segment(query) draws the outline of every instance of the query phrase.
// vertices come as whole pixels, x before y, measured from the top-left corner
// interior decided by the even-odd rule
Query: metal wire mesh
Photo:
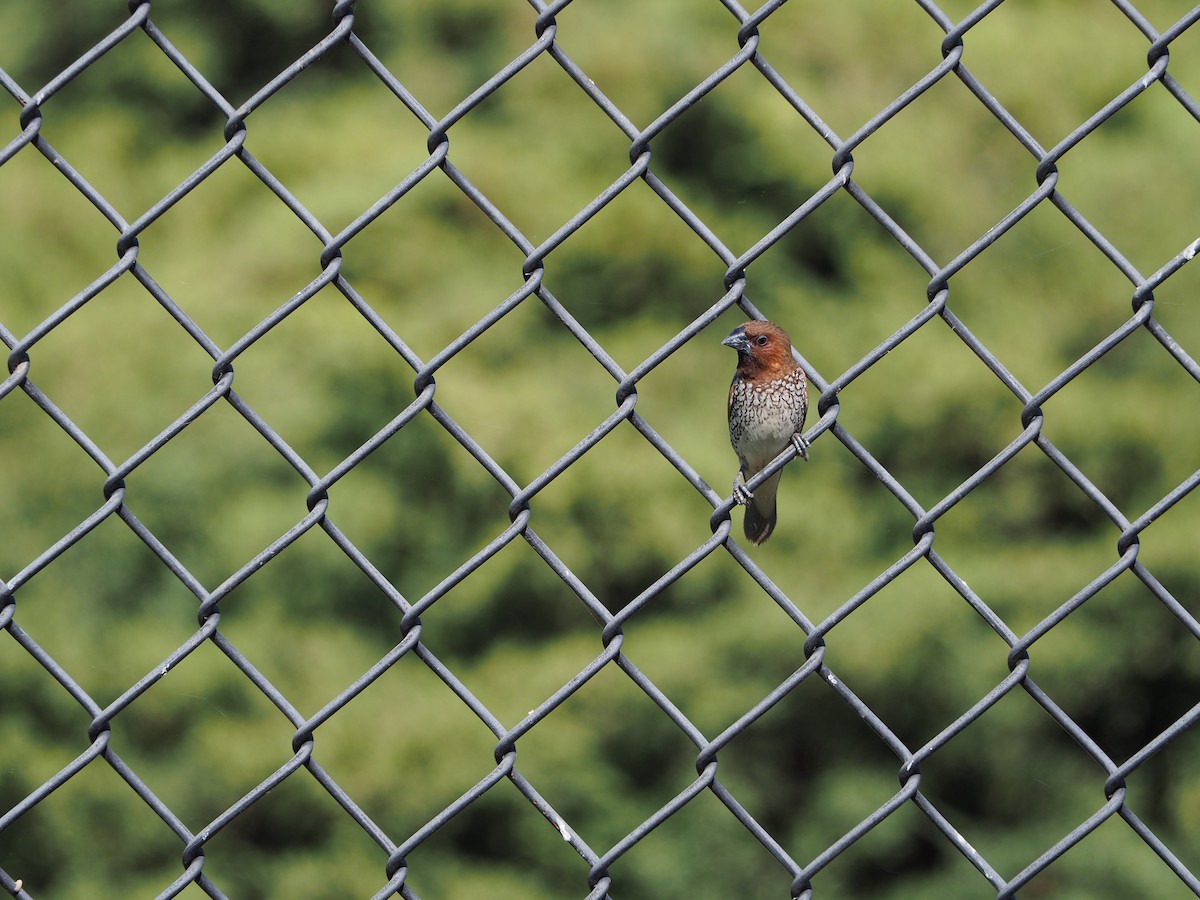
[[[22,154],[41,153],[118,231],[116,263],[25,334],[0,326],[0,337],[10,351],[0,399],[21,390],[104,472],[100,506],[0,585],[4,654],[28,654],[92,719],[80,754],[0,816],[0,834],[90,767],[109,766],[179,839],[182,871],[158,896],[175,897],[194,887],[214,898],[227,896],[208,866],[210,841],[289,779],[314,779],[379,848],[377,897],[417,897],[409,882],[424,842],[507,780],[581,858],[579,894],[594,898],[623,895],[613,864],[701,796],[712,796],[771,855],[783,874],[775,895],[807,898],[820,891],[822,871],[897,811],[916,808],[979,875],[961,889],[1010,897],[1110,820],[1121,820],[1189,890],[1200,896],[1200,879],[1140,814],[1126,791],[1130,776],[1200,719],[1200,702],[1125,759],[1115,759],[1033,679],[1033,646],[1124,572],[1138,578],[1192,638],[1200,638],[1200,623],[1139,558],[1141,532],[1200,484],[1197,471],[1136,516],[1127,515],[1047,436],[1042,406],[1135,333],[1148,332],[1185,375],[1200,382],[1200,366],[1155,318],[1155,291],[1195,257],[1200,240],[1168,253],[1153,274],[1144,274],[1060,192],[1059,161],[1145,91],[1169,94],[1182,118],[1200,122],[1200,106],[1168,70],[1171,46],[1200,20],[1195,8],[1160,34],[1129,0],[1112,1],[1147,44],[1145,72],[1053,147],[1042,147],[965,63],[965,41],[1002,1],[985,2],[957,20],[928,0],[917,4],[944,33],[940,61],[849,136],[837,135],[760,51],[761,35],[787,0],[773,0],[755,11],[723,0],[735,53],[640,129],[569,56],[570,37],[555,20],[570,0],[534,6],[528,46],[439,119],[371,52],[351,0],[339,0],[327,34],[239,105],[225,97],[155,23],[151,2],[130,2],[128,19],[39,88],[20,84],[0,70],[0,84],[20,106],[20,133],[0,151],[0,167]],[[735,306],[749,317],[765,317],[746,295],[754,264],[833,197],[851,197],[928,276],[927,301],[903,326],[840,374],[822,373],[802,359],[819,399],[807,436],[817,453],[847,453],[881,483],[912,518],[912,547],[821,621],[810,620],[735,540],[732,497],[713,489],[638,410],[640,382],[692,340],[710,341],[709,325]],[[1132,313],[1119,327],[1044,385],[1024,385],[949,307],[954,278],[1034,210],[1052,208],[1095,247],[1131,285]],[[321,275],[235,341],[222,345],[158,284],[139,259],[141,234],[219,170],[240,166],[257,178],[320,243]],[[21,626],[21,590],[100,524],[119,519],[197,600],[198,629],[107,706],[90,696],[69,669]],[[938,553],[937,523],[1031,444],[1115,527],[1116,560],[1029,630],[1017,631]],[[855,178],[855,152],[937,84],[957,80],[1028,154],[1037,186],[1015,207],[946,264],[938,263]],[[926,507],[843,425],[840,394],[916,333],[945,326],[1022,406],[1020,435],[937,502]],[[141,32],[225,121],[223,147],[131,222],[42,135],[56,95],[90,67]],[[215,645],[294,727],[291,759],[209,822],[184,821],[115,750],[112,738],[127,710],[206,642]],[[697,727],[624,650],[626,624],[712,554],[728,554],[803,632],[803,656],[794,672],[715,736]],[[343,273],[343,254],[354,239],[426,179],[448,180],[521,253],[522,286],[432,357],[420,358]],[[336,524],[329,493],[339,481],[411,423],[432,419],[507,493],[510,525],[417,600],[408,599]],[[323,474],[288,444],[274,426],[235,391],[234,365],[327,286],[335,288],[413,371],[415,398],[376,434]],[[114,460],[37,385],[38,344],[121,279],[134,279],[212,360],[212,387],[126,460]],[[495,737],[495,765],[486,776],[409,834],[388,834],[317,760],[318,730],[404,658],[420,660]],[[912,747],[826,661],[840,625],[913,566],[934,571],[1007,645],[1009,674],[923,745]],[[537,532],[538,494],[626,422],[711,506],[711,536],[613,614]],[[305,69],[341,46],[353,51],[360,78],[377,79],[428,134],[428,158],[338,233],[332,233],[244,143],[253,118]],[[195,422],[222,407],[235,411],[309,485],[306,514],[216,587],[207,586],[127,504],[127,479]],[[628,372],[551,291],[544,280],[553,255],[601,211],[641,181],[726,268],[723,296]],[[395,648],[307,716],[221,631],[221,602],[309,532],[324,534],[397,610]],[[541,304],[616,383],[615,405],[576,445],[526,484],[513,476],[438,403],[438,373],[509,313],[526,303]],[[528,65],[552,60],[628,143],[628,168],[540,243],[522,232],[453,160],[450,132]],[[954,738],[986,716],[1007,695],[1024,692],[1079,745],[1101,772],[1094,811],[1016,869],[987,858],[957,829],[953,815],[922,793],[922,770]],[[482,703],[424,639],[422,619],[448,593],[513,542],[525,542],[599,623],[600,653],[518,722],[506,721]],[[765,714],[805,683],[820,683],[848,706],[898,761],[899,789],[812,858],[797,858],[720,778],[719,755]],[[754,74],[758,91],[775,93],[828,146],[833,176],[742,253],[729,248],[655,169],[654,142],[709,93],[738,72]],[[521,772],[519,744],[584,685],[618,669],[695,748],[696,779],[617,841],[594,846]],[[0,882],[13,896],[31,897],[17,872],[0,871]],[[790,448],[749,486],[793,461]]]

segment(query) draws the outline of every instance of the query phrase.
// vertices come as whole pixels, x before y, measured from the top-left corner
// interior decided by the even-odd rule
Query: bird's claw
[[[741,474],[739,473],[734,482],[733,487],[733,498],[738,505],[748,505],[753,498],[753,494],[750,492],[741,479]]]
[[[809,442],[805,439],[801,433],[797,432],[792,435],[791,442],[795,448],[798,454],[803,460],[808,461],[808,452]]]

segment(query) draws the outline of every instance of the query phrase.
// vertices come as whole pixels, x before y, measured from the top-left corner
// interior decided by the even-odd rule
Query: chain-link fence
[[[36,9],[18,10],[0,42],[0,78],[20,125],[0,152],[0,191],[21,215],[9,227],[30,242],[5,263],[0,335],[10,352],[0,399],[9,505],[0,610],[6,693],[0,791],[0,882],[13,896],[47,898],[82,878],[97,896],[358,896],[436,896],[451,883],[493,896],[655,896],[663,883],[688,896],[819,896],[1016,896],[1088,896],[1064,856],[1111,879],[1109,858],[1142,896],[1200,894],[1194,724],[1200,714],[1193,531],[1165,532],[1159,557],[1141,537],[1200,483],[1191,432],[1200,367],[1189,353],[1196,283],[1179,295],[1180,327],[1167,331],[1160,298],[1200,248],[1197,207],[1170,218],[1145,147],[1176,155],[1183,174],[1166,189],[1194,197],[1200,109],[1173,54],[1198,56],[1200,9],[1142,11],[1130,0],[1054,6],[992,2],[951,12],[925,0],[851,10],[790,3],[615,6],[533,2],[419,8],[400,24],[437,51],[417,62],[371,49],[401,40],[372,26],[375,4],[336,3],[329,29],[276,69],[266,7],[186,10],[138,1],[105,37]],[[812,385],[811,463],[790,448],[749,486],[786,464],[779,531],[760,552],[742,547],[722,410],[733,358],[715,355],[733,323],[768,316],[789,328]],[[1134,119],[1075,183],[1120,182],[1117,153],[1133,155],[1141,212],[1192,235],[1138,267],[1119,234],[1127,225],[1072,204],[1071,163],[1085,145],[1151,98],[1172,135]],[[759,191],[741,124],[707,114],[718,94],[762,126],[802,175],[767,185],[775,216],[765,231],[696,188]],[[1095,44],[1095,58],[1061,57],[1093,106],[1047,147],[1026,119],[1052,109],[1064,85],[1036,73],[1033,99],[1009,92],[1006,70],[1045,62],[1070,27]],[[683,249],[662,268],[633,269],[604,249],[599,270],[569,256],[618,207],[636,202],[647,246],[662,229]],[[972,185],[933,175],[947,216],[929,218],[871,173],[938,168],[948,156],[995,177],[1016,200],[1003,211],[981,203]],[[1027,576],[987,562],[996,534],[966,511],[980,489],[1004,491],[1028,484],[1030,517],[1065,508],[1041,528],[1001,525],[1028,552]],[[474,295],[444,293],[447,270],[464,265],[451,237],[427,260],[399,222],[425,190],[480,272]],[[1034,294],[996,247],[1037,219],[1060,236],[1018,258],[1081,252],[1069,274]],[[872,416],[920,417],[934,381],[966,385],[960,417],[919,424],[915,451],[880,443]],[[507,142],[471,147],[468,123],[533,111],[526,71],[583,120],[530,121]],[[229,219],[176,222],[194,194],[219,188],[234,199],[261,198],[287,242]],[[117,259],[53,302],[28,293],[70,260],[93,260],[61,218],[78,217]],[[320,274],[263,316],[255,280],[293,241]],[[897,15],[914,30],[895,34],[896,58],[867,59],[831,19]],[[388,356],[319,398],[295,372],[360,364],[340,330],[365,329]],[[337,113],[349,91],[373,91],[373,116],[408,130],[392,144],[364,146]],[[789,253],[842,308],[805,306],[768,269]],[[32,84],[3,57],[24,29],[75,37],[31,43],[54,74]],[[169,189],[139,142],[195,146],[211,145]],[[981,143],[964,148],[923,121],[912,144],[888,138],[927,107],[933,119],[970,119]],[[1109,429],[1131,416],[1192,475],[1153,465]],[[236,461],[206,474],[196,459],[148,471],[214,421],[227,429],[201,452]],[[174,266],[218,232],[252,248],[252,264],[202,258],[188,275]],[[539,147],[557,145],[605,184],[580,201]],[[189,543],[202,520],[233,555],[247,536],[269,538],[227,570]],[[57,106],[103,67],[121,95],[93,97],[55,133]],[[137,105],[150,130],[133,132],[119,173],[89,174]],[[355,253],[383,229],[399,268],[355,276]],[[392,549],[344,522],[405,498],[373,534],[416,529]],[[688,589],[732,613],[706,626],[728,641],[720,655],[700,637]],[[336,421],[353,449],[307,451],[302,423]],[[786,535],[847,532],[844,557],[813,558]],[[1076,388],[1115,359],[1133,395],[1101,388],[1094,404]],[[145,595],[178,637],[121,629],[144,612],[127,595]],[[875,242],[839,261],[820,236],[844,225]],[[1087,323],[1087,337],[1045,350],[1051,313]],[[329,573],[270,582],[288,559],[330,555]],[[537,655],[575,612],[588,614],[570,654]],[[358,169],[385,173],[391,186],[350,211],[364,185],[341,186]],[[422,441],[351,495],[353,478],[417,433]],[[848,479],[862,503],[821,509],[825,477]],[[635,85],[648,66],[666,75],[675,100],[661,105]],[[337,629],[345,621],[391,648],[366,660]],[[230,96],[211,75],[236,54],[248,92]],[[187,299],[195,281],[230,299],[224,319]],[[948,461],[937,452],[992,427],[1007,435]],[[1014,749],[999,768],[954,756],[958,746]],[[306,508],[278,528],[263,482]],[[1079,431],[1116,446],[1114,468],[1098,472]],[[703,18],[726,49],[680,40],[688,17]],[[503,173],[532,165],[543,190],[517,197]],[[347,94],[290,93],[312,67]],[[255,135],[275,128],[293,155],[252,152]],[[821,315],[845,338],[836,353],[812,342]],[[160,418],[149,436],[113,428],[144,411]],[[1042,780],[1034,746],[1073,760]],[[188,16],[213,15],[224,43],[210,46]],[[988,336],[987,313],[1018,324],[1019,340]],[[845,297],[893,294],[875,319]],[[245,728],[235,709],[262,705],[270,729]],[[403,289],[419,294],[420,323],[388,299]],[[72,356],[101,319],[112,329],[86,357]],[[471,882],[447,882],[445,858],[476,866]],[[665,539],[647,563],[634,519]],[[880,104],[844,134],[826,122],[855,116],[854,104]],[[299,881],[256,874],[274,852]],[[347,735],[331,736],[369,694],[376,699]],[[853,547],[889,561],[865,580]],[[305,4],[294,37],[329,20]],[[1005,607],[1010,582],[1042,605]],[[1114,612],[1105,589],[1143,585]],[[494,759],[459,736],[486,728]],[[600,712],[586,704],[602,684],[618,698]],[[872,390],[886,398],[860,419],[853,405]],[[460,94],[438,52],[475,83]],[[905,607],[896,584],[942,605]],[[22,507],[16,482],[51,484]],[[598,283],[599,303],[582,303],[571,285]],[[1081,576],[1078,589],[1057,594],[1057,570]],[[647,314],[671,330],[621,331]],[[492,631],[510,642],[479,668]],[[1109,280],[1100,296],[1078,296],[1090,276]],[[1145,694],[1117,692],[1146,667]],[[869,67],[889,75],[864,87],[851,76]],[[1084,423],[1059,441],[1054,415]],[[900,777],[882,794],[865,769]],[[476,573],[501,569],[501,582],[475,589]],[[161,341],[161,370],[136,361]],[[570,476],[588,480],[568,498],[554,493]],[[884,255],[879,284],[856,274]],[[621,458],[606,469],[587,469],[609,447]],[[311,332],[288,331],[322,303]],[[196,358],[211,366],[211,388],[196,381]],[[743,635],[753,606],[770,624]],[[491,409],[490,372],[509,405]],[[135,845],[102,850],[109,829]],[[494,685],[529,678],[540,694]],[[1017,197],[1004,165],[1026,173]],[[984,296],[972,279],[1012,286]],[[1017,42],[989,44],[1002,22]],[[1154,626],[1125,614],[1156,607]],[[1118,71],[1126,87],[1097,97]],[[441,519],[460,520],[449,548]],[[954,635],[984,625],[969,648]],[[34,168],[50,187],[26,190]],[[615,526],[595,510],[623,508]]]

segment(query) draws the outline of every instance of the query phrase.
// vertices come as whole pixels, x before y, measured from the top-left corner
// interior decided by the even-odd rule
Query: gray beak
[[[740,354],[749,352],[751,348],[743,328],[739,327],[729,334],[722,342],[723,345],[731,347]]]

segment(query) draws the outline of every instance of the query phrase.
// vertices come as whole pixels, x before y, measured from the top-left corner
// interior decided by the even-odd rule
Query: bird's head
[[[764,321],[750,321],[736,327],[721,343],[738,351],[739,367],[775,371],[788,371],[796,366],[792,356],[790,339],[783,329],[773,323]]]

